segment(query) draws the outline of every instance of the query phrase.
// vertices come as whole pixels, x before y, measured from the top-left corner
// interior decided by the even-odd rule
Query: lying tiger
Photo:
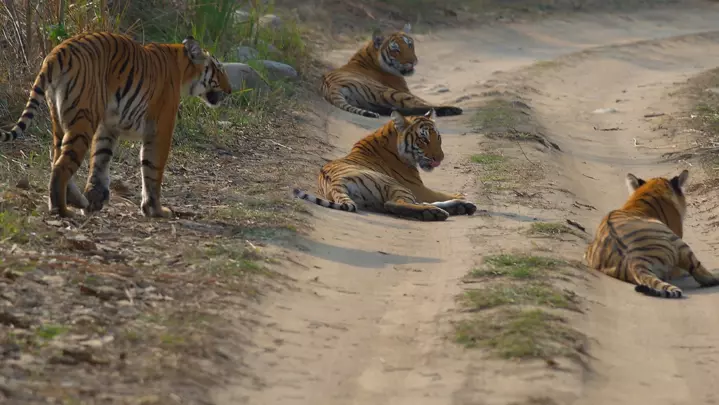
[[[696,257],[689,246],[681,239],[683,235],[683,221],[686,211],[686,203],[683,187],[688,177],[688,170],[683,170],[680,175],[668,180],[664,178],[652,178],[646,181],[628,173],[626,179],[631,196],[621,209],[611,211],[600,223],[594,240],[587,249],[584,256],[589,266],[617,279],[636,284],[635,291],[649,295],[667,298],[678,298],[682,296],[682,290],[675,286],[664,281],[670,276],[686,271],[702,286],[713,286],[719,284],[719,279],[705,268]]]
[[[327,101],[339,108],[363,116],[377,118],[390,115],[392,110],[396,110],[405,115],[423,115],[432,107],[438,116],[462,115],[462,108],[451,106],[434,106],[411,93],[404,78],[413,74],[418,60],[415,54],[414,39],[408,35],[411,29],[410,24],[406,24],[402,32],[396,32],[384,37],[378,29],[373,32],[373,38],[362,48],[355,53],[345,65],[323,75],[320,92]]]
[[[445,157],[441,147],[441,136],[434,122],[435,112],[431,109],[425,116],[405,117],[396,111],[392,112],[390,121],[373,133],[356,142],[348,156],[326,163],[321,170],[318,179],[319,189],[326,200],[294,188],[294,196],[330,208],[356,213],[358,207],[423,221],[444,221],[451,215],[472,215],[476,210],[476,205],[466,200],[459,194],[449,194],[432,190],[423,185],[417,166],[428,173],[439,166]]]

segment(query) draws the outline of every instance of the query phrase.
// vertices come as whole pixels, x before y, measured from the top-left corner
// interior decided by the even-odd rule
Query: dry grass
[[[259,299],[265,291],[288,282],[276,271],[282,263],[273,257],[276,244],[283,243],[307,226],[305,206],[289,198],[287,188],[291,183],[306,187],[323,161],[319,156],[328,146],[303,125],[314,119],[300,105],[307,84],[274,82],[274,93],[264,98],[236,94],[222,107],[213,111],[193,99],[183,100],[173,147],[163,183],[163,202],[180,216],[170,220],[145,219],[140,213],[139,146],[125,141],[112,161],[111,203],[96,215],[67,220],[48,216],[46,199],[49,176],[49,128],[47,115],[37,115],[25,140],[4,145],[0,153],[0,342],[0,378],[3,382],[0,403],[7,397],[22,403],[48,402],[74,403],[101,398],[107,403],[162,403],[155,393],[175,393],[189,403],[206,397],[208,388],[223,382],[226,375],[246,372],[233,353],[240,353],[246,326],[232,314],[245,313],[239,302]],[[286,18],[283,30],[254,29],[251,23],[228,23],[226,36],[210,14],[199,12],[204,0],[191,0],[170,8],[166,0],[146,2],[113,2],[128,5],[121,14],[104,8],[104,2],[83,3],[65,16],[67,34],[90,29],[131,30],[137,39],[173,41],[193,33],[222,60],[233,60],[232,48],[252,31],[263,59],[272,51],[273,59],[290,63],[303,75],[312,64],[310,51],[301,40],[302,30]],[[6,51],[0,54],[0,122],[6,127],[16,121],[26,101],[28,87],[52,41],[38,27],[58,18],[51,3],[43,4],[28,37],[23,10],[17,10],[19,31],[14,30],[5,13],[0,13]],[[85,163],[75,178],[81,188],[88,171]],[[252,13],[252,18],[273,10],[265,9]],[[30,57],[14,52],[21,45]],[[214,28],[201,30],[203,20]]]

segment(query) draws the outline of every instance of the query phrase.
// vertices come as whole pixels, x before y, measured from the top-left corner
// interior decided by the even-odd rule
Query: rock
[[[282,23],[281,19],[277,16],[273,14],[268,14],[259,18],[258,24],[260,28],[265,29],[273,29],[273,30],[281,28]]]
[[[90,286],[86,284],[83,283],[79,284],[80,290],[83,294],[96,296],[102,300],[109,300],[115,298],[115,299],[124,297],[127,295],[122,291],[110,286]]]
[[[268,60],[262,60],[258,62],[262,63],[267,72],[267,76],[269,80],[274,81],[283,79],[287,79],[294,80],[298,78],[298,73],[293,67],[286,64],[274,61]]]
[[[30,187],[30,183],[28,178],[22,178],[16,183],[16,187],[19,189],[28,190]]]
[[[234,15],[235,22],[239,24],[248,22],[251,18],[251,14],[249,12],[242,10],[237,10]]]
[[[269,84],[253,69],[249,65],[242,63],[225,63],[224,67],[229,79],[231,87],[235,91],[250,89],[254,90],[258,93],[268,94],[271,90]]]
[[[618,112],[618,110],[614,108],[601,108],[593,111],[593,113],[598,114],[614,113]]]
[[[251,47],[247,46],[239,46],[237,50],[238,59],[242,62],[247,62],[245,61],[257,59],[259,55],[259,51]]]

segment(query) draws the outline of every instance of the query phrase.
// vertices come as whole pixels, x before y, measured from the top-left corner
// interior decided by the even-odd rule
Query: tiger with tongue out
[[[356,212],[358,207],[423,221],[444,221],[451,215],[472,215],[476,210],[476,205],[466,200],[459,194],[449,194],[429,189],[423,184],[417,166],[427,173],[439,166],[444,158],[440,134],[434,122],[435,112],[431,109],[425,115],[406,117],[396,111],[391,112],[391,119],[382,127],[355,143],[350,153],[345,157],[326,163],[321,170],[318,178],[319,188],[325,199],[294,188],[294,196],[328,208],[352,212]]]

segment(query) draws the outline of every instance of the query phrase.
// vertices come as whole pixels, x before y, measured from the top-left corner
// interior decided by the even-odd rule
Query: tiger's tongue
[[[441,162],[439,161],[434,160],[431,162],[431,166],[433,167],[437,167],[439,166]]]

